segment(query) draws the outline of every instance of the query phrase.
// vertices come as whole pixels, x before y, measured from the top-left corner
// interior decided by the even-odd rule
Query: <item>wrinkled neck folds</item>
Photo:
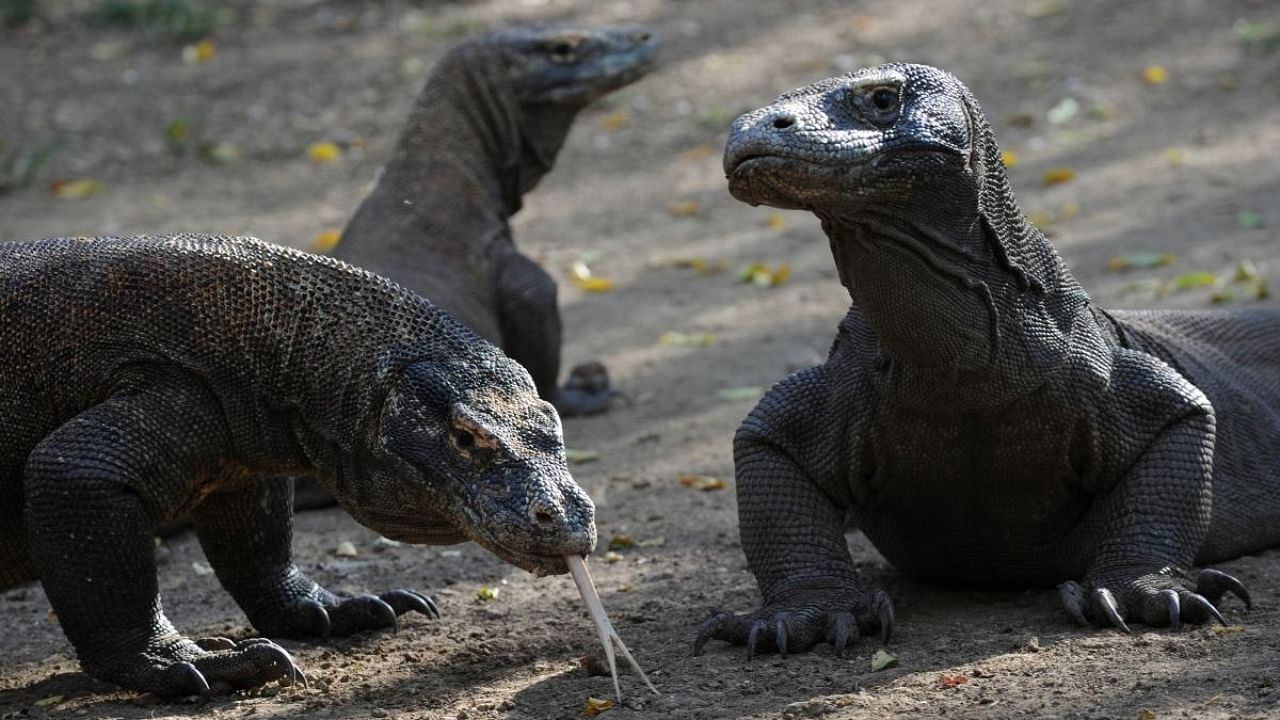
[[[963,383],[992,400],[1026,392],[1060,369],[1066,359],[1080,315],[1089,300],[1061,263],[1051,245],[1018,211],[1011,194],[996,198],[1002,211],[992,216],[971,192],[929,193],[926,200],[892,207],[872,206],[822,218],[842,281],[881,342],[880,355],[896,373],[931,379],[918,385],[943,394]]]

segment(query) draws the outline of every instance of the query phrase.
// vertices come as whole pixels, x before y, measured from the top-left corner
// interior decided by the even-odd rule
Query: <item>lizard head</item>
[[[537,110],[556,105],[577,109],[644,76],[652,67],[660,44],[656,33],[641,27],[620,26],[597,28],[549,26],[545,27],[528,27],[494,32],[490,41],[500,50],[511,88],[523,106]]]
[[[540,399],[526,369],[497,351],[451,362],[421,361],[402,368],[383,406],[370,457],[353,483],[356,497],[343,503],[359,520],[392,539],[415,544],[472,540],[514,565],[541,575],[567,572],[564,556],[590,554],[596,543],[593,503],[568,472],[559,417],[552,405]]]
[[[600,28],[556,27],[514,29],[495,33],[492,40],[501,54],[509,88],[519,108],[520,156],[519,160],[520,192],[528,192],[550,170],[578,112],[592,102],[643,77],[652,68],[660,44],[656,33],[640,27],[617,26]]]
[[[1023,215],[1011,190],[996,137],[973,93],[951,73],[927,65],[891,63],[824,80],[779,96],[772,105],[744,114],[735,121],[725,150],[724,167],[733,196],[749,204],[811,210],[829,226],[859,226],[919,238],[919,251],[973,268],[973,259],[992,254],[996,265],[1021,288],[1042,289],[1062,278],[1055,250]]]
[[[778,97],[771,105],[742,115],[734,123],[725,152],[724,167],[732,195],[746,203],[812,211],[824,217],[853,220],[865,210],[907,210],[920,200],[936,200],[958,192],[976,208],[986,158],[976,154],[972,96],[950,73],[923,65],[889,64],[818,82]]]

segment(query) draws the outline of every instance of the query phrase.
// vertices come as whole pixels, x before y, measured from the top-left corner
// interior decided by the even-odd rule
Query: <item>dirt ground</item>
[[[870,672],[871,641],[838,660],[827,647],[781,660],[714,643],[704,657],[689,656],[695,628],[714,607],[749,610],[759,599],[737,540],[730,437],[753,400],[725,398],[722,390],[770,384],[822,358],[848,302],[814,218],[737,204],[727,193],[718,157],[731,119],[793,87],[881,60],[913,60],[947,67],[971,85],[1016,161],[1010,173],[1025,209],[1045,224],[1070,265],[1104,306],[1205,306],[1225,292],[1233,306],[1278,304],[1253,299],[1256,283],[1226,283],[1243,260],[1280,273],[1280,57],[1273,0],[1183,0],[1161,3],[1056,0],[785,2],[765,0],[519,0],[431,3],[286,0],[229,3],[236,13],[216,29],[208,62],[184,64],[181,45],[162,31],[103,29],[89,21],[92,2],[44,2],[47,20],[0,35],[0,173],[15,154],[53,141],[55,150],[31,186],[0,194],[0,238],[175,231],[246,233],[301,248],[342,225],[366,190],[429,66],[459,36],[508,23],[551,20],[646,23],[666,38],[662,66],[651,76],[584,113],[554,171],[530,197],[515,224],[517,242],[561,278],[569,363],[602,359],[628,398],[605,417],[565,421],[567,445],[600,454],[573,471],[597,503],[601,544],[593,563],[606,606],[663,695],[648,695],[634,676],[624,676],[625,703],[604,717],[769,718],[953,717],[1280,718],[1280,550],[1222,564],[1251,586],[1256,608],[1225,602],[1232,629],[1137,630],[1132,636],[1072,627],[1049,588],[1015,593],[956,592],[923,585],[894,571],[857,532],[848,541],[868,581],[885,587],[896,601],[895,669]],[[336,510],[299,516],[295,543],[299,564],[335,591],[420,587],[439,597],[444,619],[406,618],[400,631],[317,644],[284,643],[308,671],[312,685],[187,704],[151,704],[82,675],[38,584],[0,594],[0,717],[543,718],[581,718],[588,697],[611,697],[609,678],[587,676],[577,660],[596,644],[568,578],[535,579],[470,545],[445,548],[392,547]],[[194,536],[166,539],[159,552],[165,606],[177,626],[193,635],[253,635],[241,613],[208,573]],[[565,268],[586,252],[596,273],[616,281],[614,292],[587,295],[568,284]],[[739,282],[738,269],[752,262],[791,265],[790,280],[771,289]],[[1124,273],[1107,270],[1110,257],[1135,252],[1175,253],[1172,266]],[[680,256],[726,262],[725,272],[707,276],[662,262]],[[55,196],[51,183],[99,180],[100,191],[76,200]],[[667,332],[715,334],[710,347],[663,346],[658,337]],[[678,483],[681,472],[731,480],[728,490],[700,491]],[[328,140],[346,150],[334,163],[312,162],[306,147]],[[602,555],[617,534],[639,541],[610,564]],[[1218,274],[1220,286],[1176,290],[1205,273]],[[177,151],[165,128],[181,118],[188,130]],[[1046,186],[1043,175],[1065,166],[1075,180]],[[1166,83],[1144,81],[1148,66],[1164,67]],[[355,545],[355,558],[332,554],[343,540]],[[967,679],[947,688],[943,675]]]

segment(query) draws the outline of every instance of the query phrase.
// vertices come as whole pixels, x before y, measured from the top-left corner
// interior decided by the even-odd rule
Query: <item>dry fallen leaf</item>
[[[1072,169],[1064,167],[1052,168],[1043,175],[1043,183],[1047,186],[1060,184],[1068,182],[1074,179],[1075,174]]]
[[[624,559],[624,556],[615,551],[610,550],[605,552],[602,558],[605,563],[615,563]]]
[[[1229,634],[1236,634],[1245,632],[1245,627],[1241,625],[1225,626],[1215,625],[1211,627],[1213,632],[1220,635]]]
[[[1177,261],[1177,256],[1169,253],[1147,252],[1140,252],[1114,256],[1108,260],[1107,269],[1113,271],[1121,271],[1133,269],[1147,269],[1171,265]]]
[[[898,662],[897,658],[882,649],[877,649],[870,659],[870,668],[871,672],[877,672],[897,666]]]
[[[711,347],[715,342],[716,336],[712,333],[684,333],[672,331],[662,333],[658,341],[662,346],[677,347]]]
[[[1157,716],[1151,709],[1143,708],[1137,712],[1137,720],[1156,720]]]
[[[1158,85],[1166,83],[1169,77],[1168,71],[1163,66],[1157,65],[1149,65],[1142,72],[1142,77],[1145,82],[1151,85]]]
[[[570,270],[570,277],[575,287],[588,292],[607,292],[613,290],[615,286],[614,282],[608,279],[594,276],[585,260],[579,259],[572,263]]]
[[[1174,166],[1180,166],[1184,164],[1185,160],[1185,155],[1184,151],[1176,147],[1166,147],[1163,151],[1163,155],[1168,162]]]
[[[567,461],[571,464],[580,464],[597,461],[600,456],[598,451],[586,449],[566,448],[565,453]]]
[[[762,287],[774,287],[785,283],[789,277],[791,270],[789,264],[785,263],[779,264],[776,268],[770,269],[766,264],[759,262],[753,262],[745,267],[739,274],[740,280],[744,282],[749,282]]]
[[[94,195],[102,189],[103,185],[100,181],[86,178],[69,181],[56,181],[52,184],[51,189],[54,195],[63,199],[81,199]]]
[[[1194,272],[1180,275],[1174,279],[1174,285],[1176,289],[1181,290],[1190,289],[1215,285],[1218,281],[1217,275],[1210,272]]]
[[[647,263],[650,268],[660,268],[664,267],[692,269],[703,275],[712,275],[723,271],[727,266],[727,261],[723,259],[711,260],[698,256],[656,256]]]
[[[601,127],[608,131],[615,131],[627,125],[629,121],[629,115],[626,109],[619,109],[602,117],[600,123]]]
[[[636,546],[636,541],[630,535],[620,534],[612,537],[609,542],[608,547],[609,550],[619,550],[631,548]]]
[[[478,600],[486,602],[496,599],[500,593],[499,589],[487,586],[480,586],[477,591],[476,595]]]
[[[736,401],[751,400],[756,400],[763,396],[765,388],[758,386],[741,386],[737,387],[723,388],[717,391],[718,397],[723,400],[732,402]]]
[[[338,245],[341,239],[341,231],[334,229],[328,229],[318,234],[313,240],[309,249],[313,253],[325,254],[329,252]]]
[[[944,687],[956,687],[967,683],[969,679],[967,676],[960,674],[954,674],[952,675],[944,674],[940,676],[939,682]]]
[[[65,700],[65,696],[61,695],[51,695],[35,701],[33,705],[40,707],[47,707],[56,705],[61,703]]]
[[[613,707],[613,701],[606,699],[602,699],[590,697],[587,700],[583,710],[583,714],[588,717],[593,717],[602,713]]]
[[[765,218],[765,225],[773,229],[781,229],[784,227],[785,223],[782,213],[778,212],[772,212]]]
[[[1002,164],[1007,168],[1012,168],[1019,162],[1019,156],[1015,151],[1009,150],[1003,150],[1001,156]]]
[[[205,63],[213,59],[216,53],[216,49],[213,42],[207,38],[192,45],[185,46],[182,51],[182,59],[185,64],[192,65]]]
[[[703,475],[683,473],[677,476],[678,481],[682,486],[705,491],[711,491],[724,489],[728,487],[728,483],[722,479]]]
[[[308,154],[311,160],[318,163],[327,163],[332,162],[340,158],[342,154],[341,148],[333,142],[320,142],[309,145]]]
[[[683,151],[680,155],[681,160],[693,161],[702,160],[710,157],[715,153],[715,149],[710,143],[702,143]]]
[[[691,217],[697,215],[700,210],[700,206],[697,201],[689,200],[672,202],[668,207],[669,214],[676,217]]]

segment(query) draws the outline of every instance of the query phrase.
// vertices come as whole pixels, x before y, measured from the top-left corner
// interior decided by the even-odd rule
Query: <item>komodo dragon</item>
[[[430,599],[407,589],[340,599],[308,578],[291,561],[291,484],[283,475],[304,470],[317,476],[356,520],[397,541],[432,544],[475,541],[514,565],[538,574],[567,572],[564,555],[589,553],[595,544],[593,505],[567,472],[558,415],[538,394],[526,370],[428,302],[385,279],[336,261],[245,239],[186,236],[70,239],[0,244],[0,591],[38,577],[86,673],[132,689],[173,696],[209,691],[210,684],[246,687],[298,674],[289,654],[268,640],[187,639],[161,612],[151,528],[189,511],[210,566],[261,634],[295,638],[336,636],[397,625],[396,616],[410,610],[436,615]]]
[[[589,414],[607,409],[611,394],[603,366],[592,362],[575,369],[565,387],[557,389],[562,333],[554,279],[514,246],[508,221],[521,207],[523,197],[549,172],[578,112],[591,102],[642,77],[652,65],[659,41],[650,31],[634,27],[584,28],[514,28],[487,34],[458,44],[438,63],[416,101],[390,159],[376,185],[347,226],[332,256],[384,275],[425,296],[486,339],[498,345],[529,370],[542,396],[555,404],[562,415]]]
[[[1223,619],[1215,605],[1227,591],[1250,603],[1243,584],[1223,572],[1190,568],[1280,544],[1280,313],[1272,311],[1107,311],[1096,306],[1015,202],[992,130],[969,90],[946,71],[919,65],[890,64],[827,80],[781,95],[772,105],[741,116],[733,126],[723,160],[731,193],[742,202],[813,211],[828,236],[839,275],[853,300],[825,364],[798,372],[771,389],[741,425],[734,442],[742,546],[763,595],[763,608],[742,617],[718,611],[702,626],[694,650],[716,637],[759,651],[801,651],[825,639],[839,651],[860,634],[890,635],[894,617],[888,596],[859,585],[843,533],[850,519],[898,569],[931,581],[973,589],[1058,586],[1068,614],[1081,624],[1173,626]]]

